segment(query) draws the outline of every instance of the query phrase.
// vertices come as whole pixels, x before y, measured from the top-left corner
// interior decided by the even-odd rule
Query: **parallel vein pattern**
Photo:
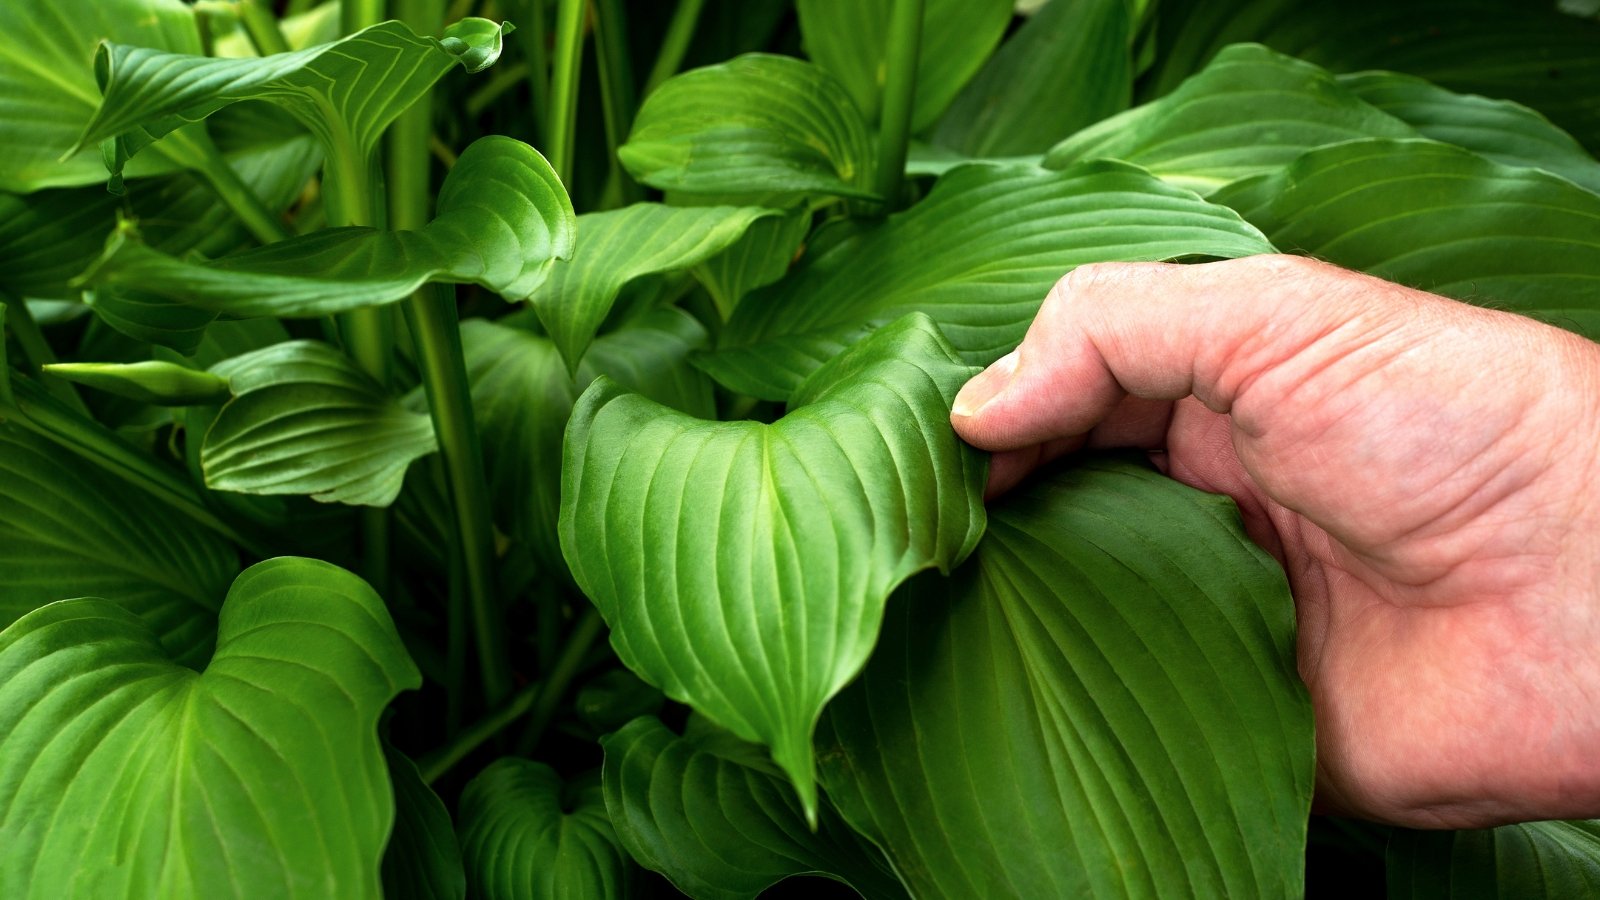
[[[989,530],[972,560],[951,579],[924,577],[908,583],[890,602],[883,638],[864,675],[831,704],[817,735],[823,784],[848,821],[881,846],[916,897],[1300,897],[1313,769],[1313,737],[1309,700],[1294,667],[1294,609],[1280,568],[1245,536],[1231,501],[1199,494],[1134,463],[1093,461],[1058,470],[995,507]]]
[[[202,674],[174,664],[142,621],[107,599],[80,599],[51,604],[24,617],[0,635],[0,847],[0,893],[9,898],[107,897],[307,898],[380,896],[379,862],[395,811],[376,729],[379,713],[397,692],[421,684],[380,599],[357,577],[320,561],[282,558],[258,564],[239,575],[222,606],[216,654]]]
[[[1131,165],[1093,160],[1056,173],[1029,166],[970,165],[953,169],[914,207],[808,258],[783,281],[745,297],[727,324],[716,353],[703,358],[704,369],[736,392],[783,401],[812,370],[875,327],[914,310],[931,315],[966,363],[987,364],[1018,344],[1052,284],[1075,266],[1097,261],[1159,261],[1191,256],[1236,257],[1272,251],[1265,239],[1233,211],[1166,184]]]
[[[462,155],[440,189],[436,218],[417,231],[389,231],[360,227],[326,229],[211,261],[181,259],[150,248],[126,227],[110,236],[103,256],[78,279],[79,284],[126,289],[233,316],[318,316],[401,300],[429,281],[478,284],[511,300],[523,300],[544,280],[555,260],[572,255],[575,217],[565,191],[549,164],[532,147],[510,138],[491,136],[476,140]]]
[[[796,787],[809,814],[816,815],[811,733],[823,705],[861,669],[876,639],[885,597],[906,576],[929,567],[947,570],[968,553],[982,531],[984,459],[957,439],[948,425],[949,404],[970,373],[927,318],[916,314],[892,323],[821,370],[799,390],[787,416],[773,424],[694,420],[599,379],[580,399],[568,428],[563,469],[561,542],[572,573],[612,628],[612,644],[634,672],[745,739],[766,744]]]
[[[1395,829],[1387,849],[1387,894],[1395,900],[1451,900],[1466,897],[1512,900],[1537,897],[1555,898],[1600,896],[1600,820],[1534,822],[1473,831],[1415,831]]]

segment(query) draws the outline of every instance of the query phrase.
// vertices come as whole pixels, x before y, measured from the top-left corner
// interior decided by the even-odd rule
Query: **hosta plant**
[[[1245,537],[1232,502],[1179,486],[1134,457],[1068,458],[986,508],[986,458],[953,435],[948,410],[965,379],[1016,346],[1052,283],[1085,263],[1302,253],[1600,337],[1600,25],[1582,5],[1158,0],[387,0],[9,0],[0,19],[0,897],[757,897],[1293,896],[1356,877],[1396,895],[1582,896],[1600,884],[1600,824],[1549,821],[1476,832],[1410,832],[1312,816],[1313,720],[1294,664],[1294,612],[1282,570]]]

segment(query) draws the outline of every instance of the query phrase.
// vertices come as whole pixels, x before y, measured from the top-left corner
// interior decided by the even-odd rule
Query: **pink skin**
[[[1018,351],[974,378],[957,397],[953,427],[973,445],[996,452],[989,493],[1005,491],[1043,461],[1084,446],[1150,449],[1161,469],[1185,484],[1235,498],[1252,537],[1285,564],[1297,607],[1299,669],[1311,692],[1317,727],[1319,809],[1418,827],[1475,827],[1522,820],[1600,815],[1600,345],[1520,316],[1470,306],[1307,259],[1267,256],[1201,265],[1107,264],[1081,267],[1056,284]]]

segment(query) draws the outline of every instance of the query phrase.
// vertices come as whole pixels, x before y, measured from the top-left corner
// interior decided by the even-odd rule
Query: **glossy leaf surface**
[[[460,810],[462,851],[473,896],[485,900],[581,900],[630,896],[636,868],[616,840],[599,783],[565,784],[555,771],[543,763],[521,758],[503,758],[482,771],[463,791]]]
[[[1406,122],[1424,137],[1464,147],[1488,158],[1509,165],[1541,168],[1562,176],[1594,192],[1600,193],[1600,164],[1576,140],[1530,108],[1508,101],[1451,92],[1417,77],[1390,72],[1365,72],[1338,76],[1340,84],[1370,104]]]
[[[383,856],[382,879],[385,900],[464,900],[467,891],[460,849],[449,812],[436,794],[422,779],[414,762],[385,742],[384,751],[395,796],[395,823]]]
[[[1411,0],[1402,4],[1381,0],[1350,0],[1337,4],[1308,4],[1292,0],[1250,0],[1225,4],[1195,0],[1169,0],[1160,4],[1158,63],[1149,80],[1155,95],[1165,94],[1227,44],[1253,40],[1339,73],[1383,68],[1419,76],[1452,90],[1517,101],[1538,109],[1592,150],[1600,146],[1600,109],[1592,102],[1600,86],[1599,23],[1560,13],[1551,7],[1498,0]]]
[[[597,380],[579,401],[566,434],[560,539],[572,574],[611,626],[612,644],[629,669],[743,738],[767,744],[812,815],[816,807],[811,734],[823,705],[861,669],[874,644],[886,596],[901,580],[924,568],[948,569],[968,553],[984,527],[981,493],[986,467],[981,455],[958,440],[948,425],[949,404],[970,373],[928,318],[915,314],[892,323],[821,369],[799,389],[785,417],[773,424],[702,421],[622,390],[608,379]]]
[[[211,652],[220,597],[239,567],[236,553],[225,541],[195,523],[174,515],[151,496],[12,421],[0,423],[0,585],[0,628],[48,602],[76,597],[99,596],[114,598],[121,607],[139,617],[173,658],[186,665],[201,665]]]
[[[407,466],[414,460],[438,449],[430,417],[406,409],[341,352],[314,341],[291,341],[232,358],[214,367],[213,372],[227,380],[234,396],[221,410],[205,435],[200,457],[207,485],[213,489],[262,494],[303,494],[320,501],[387,507],[399,493]]]
[[[994,50],[1011,19],[1012,0],[925,0],[911,126],[916,132],[933,123]],[[804,49],[809,57],[840,80],[869,123],[879,118],[885,75],[890,18],[895,0],[796,0]]]
[[[1501,165],[1456,147],[1424,140],[1390,141],[1372,140],[1336,145],[1307,153],[1282,172],[1239,183],[1214,198],[1237,209],[1286,251],[1301,252],[1398,282],[1468,301],[1533,315],[1593,337],[1600,333],[1600,197],[1562,178],[1540,171]]]
[[[480,430],[489,480],[497,488],[494,499],[496,522],[509,535],[533,548],[544,563],[563,567],[556,528],[560,510],[562,436],[577,397],[599,374],[606,374],[624,387],[692,416],[710,418],[715,411],[710,381],[686,361],[689,353],[706,345],[706,331],[691,316],[673,308],[651,313],[630,326],[600,337],[590,348],[575,378],[569,375],[551,339],[510,326],[478,320],[463,322],[462,334],[475,414]]]
[[[784,400],[811,371],[877,325],[916,310],[930,314],[966,363],[988,364],[1019,342],[1051,286],[1070,269],[1085,263],[1114,260],[1168,260],[1191,256],[1234,257],[1272,251],[1263,237],[1235,214],[1124,164],[1094,160],[1057,173],[1026,166],[964,166],[943,176],[928,196],[912,208],[808,256],[789,277],[746,298],[728,322],[715,353],[699,361],[713,377],[738,392],[774,400]]]
[[[472,143],[441,186],[435,219],[417,231],[387,231],[363,227],[326,229],[211,261],[184,260],[155,251],[126,228],[109,238],[104,254],[79,280],[86,285],[134,290],[195,307],[236,316],[315,316],[399,301],[429,281],[477,284],[513,300],[523,299],[545,279],[554,260],[572,255],[575,222],[567,194],[547,162],[532,147],[507,137],[489,136]]]
[[[1127,108],[1132,94],[1132,11],[1128,0],[1058,0],[1048,3],[1009,38],[958,95],[930,133],[935,142],[969,157],[1010,157],[1039,154],[1080,129]]]
[[[1172,183],[1206,194],[1238,179],[1280,168],[1308,149],[1345,140],[1374,137],[1416,137],[1416,132],[1403,122],[1367,104],[1325,70],[1257,45],[1245,44],[1224,48],[1208,66],[1163,98],[1104,121],[1065,140],[1046,156],[1045,165],[1057,168],[1082,159],[1111,158],[1133,162]]]
[[[693,719],[686,734],[680,737],[651,716],[636,719],[602,741],[605,751],[604,784],[606,805],[621,842],[639,863],[668,877],[677,888],[697,900],[753,900],[772,884],[794,875],[821,874],[851,885],[869,899],[907,897],[878,852],[852,831],[825,802],[816,831],[808,827],[803,811],[780,773],[775,772],[759,749]]]
[[[38,609],[0,633],[0,845],[0,893],[13,898],[107,897],[378,897],[380,859],[395,811],[376,729],[379,713],[398,692],[421,683],[381,600],[362,580],[328,563],[281,557],[252,567],[236,578],[221,609],[216,653],[201,673],[174,663],[144,622],[110,599],[73,599]]]
[[[574,371],[624,286],[635,279],[652,274],[685,269],[703,261],[737,241],[755,220],[774,214],[758,207],[672,207],[651,203],[637,203],[618,210],[585,214],[577,219],[577,240],[570,262],[558,267],[530,298],[543,324],[560,350],[570,371]]]
[[[823,69],[795,58],[749,53],[721,64],[693,70],[666,81],[643,102],[627,142],[617,150],[621,161],[638,181],[664,190],[720,195],[720,202],[759,202],[775,197],[803,199],[814,195],[871,198],[872,145],[860,113],[841,85]]]
[[[1280,567],[1246,537],[1232,501],[1190,490],[1139,464],[1094,459],[1047,473],[995,505],[988,531],[971,561],[949,579],[925,577],[910,582],[891,600],[883,636],[866,673],[831,704],[817,735],[824,786],[847,820],[882,847],[916,896],[1300,897],[1314,762],[1311,709],[1295,667],[1294,608]]]
[[[400,22],[383,22],[330,44],[265,57],[221,59],[127,44],[103,44],[94,61],[104,100],[79,137],[75,150],[115,137],[131,157],[149,140],[241,100],[262,99],[283,107],[334,151],[350,150],[349,157],[362,160],[372,153],[387,126],[456,64],[475,72],[498,60],[505,28],[483,19],[466,18],[446,28],[443,40],[418,36]],[[336,177],[365,177],[365,173],[337,172]]]
[[[1600,821],[1534,822],[1473,831],[1414,831],[1396,828],[1390,839],[1387,854],[1387,894],[1394,900],[1458,900],[1465,897],[1490,899],[1584,897],[1600,894]]]
[[[6,123],[6,139],[0,143],[0,191],[26,193],[43,188],[104,183],[107,175],[99,157],[88,154],[60,161],[100,102],[92,61],[100,41],[109,40],[184,53],[201,53],[201,44],[192,9],[180,0],[64,0],[45,2],[0,3],[0,53],[0,120]],[[129,174],[142,174],[173,169],[175,161],[152,154]]]

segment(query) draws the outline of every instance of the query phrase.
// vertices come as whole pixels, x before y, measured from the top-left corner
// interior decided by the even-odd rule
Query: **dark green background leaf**
[[[1571,898],[1600,896],[1600,821],[1537,822],[1473,831],[1413,831],[1397,828],[1391,837],[1387,854],[1387,886],[1390,900],[1459,900],[1463,898]]]
[[[448,810],[422,779],[414,762],[385,742],[384,751],[395,796],[395,823],[383,856],[382,879],[385,900],[464,900],[467,891],[460,849]]]

